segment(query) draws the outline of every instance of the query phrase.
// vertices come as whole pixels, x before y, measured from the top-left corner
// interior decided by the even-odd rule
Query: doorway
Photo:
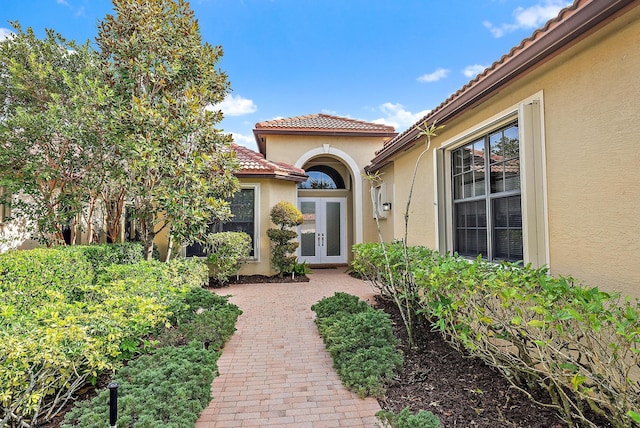
[[[338,197],[300,197],[299,202],[299,208],[303,215],[303,224],[299,227],[300,243],[298,258],[308,264],[342,264],[347,262],[346,249],[346,198]]]

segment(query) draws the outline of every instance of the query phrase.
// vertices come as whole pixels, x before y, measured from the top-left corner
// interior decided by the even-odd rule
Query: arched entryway
[[[361,208],[359,201],[360,178],[356,179],[353,170],[349,164],[350,158],[345,154],[338,151],[323,150],[309,152],[296,163],[308,173],[309,179],[298,186],[298,205],[304,217],[304,223],[299,229],[299,241],[298,258],[310,265],[345,264],[349,259],[348,249],[358,240],[358,224],[352,219]]]

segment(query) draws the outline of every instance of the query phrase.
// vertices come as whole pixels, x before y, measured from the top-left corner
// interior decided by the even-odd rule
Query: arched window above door
[[[304,170],[309,177],[306,182],[299,183],[298,188],[303,189],[345,189],[344,181],[340,173],[333,168],[325,165],[315,165]]]

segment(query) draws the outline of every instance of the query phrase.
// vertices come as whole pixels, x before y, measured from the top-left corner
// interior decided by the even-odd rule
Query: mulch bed
[[[382,300],[378,295],[376,307],[390,314],[394,322],[395,334],[402,342],[401,348],[404,355],[404,367],[387,391],[384,397],[378,400],[383,409],[398,412],[408,406],[412,411],[429,410],[441,419],[443,428],[454,427],[494,428],[498,427],[539,428],[564,428],[568,426],[551,409],[535,404],[525,395],[511,386],[498,371],[476,358],[466,357],[443,340],[439,333],[433,331],[427,326],[420,326],[415,333],[417,347],[411,350],[407,345],[407,334],[395,303]]]
[[[209,288],[219,288],[226,287],[233,284],[246,284],[269,283],[291,283],[308,282],[309,278],[305,275],[299,275],[294,278],[290,276],[285,276],[281,277],[277,275],[273,276],[257,275],[244,275],[237,277],[230,277],[228,283],[221,284],[210,277]]]

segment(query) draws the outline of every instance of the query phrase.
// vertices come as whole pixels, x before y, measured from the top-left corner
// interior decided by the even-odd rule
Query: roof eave
[[[276,173],[254,172],[241,172],[234,174],[239,178],[251,178],[255,179],[257,178],[272,179],[276,179],[288,181],[299,182],[303,182],[307,180],[308,176],[304,175],[304,176],[288,174]]]
[[[253,131],[259,151],[266,156],[265,147],[265,142],[262,136],[265,135],[301,135],[336,136],[361,137],[386,137],[390,139],[398,135],[398,132],[374,131],[352,130],[311,129],[309,128],[256,128]]]
[[[475,83],[471,82],[469,87],[425,116],[410,128],[395,141],[383,148],[365,168],[367,172],[375,171],[389,164],[393,156],[412,147],[418,139],[419,133],[417,127],[425,122],[430,123],[436,122],[445,123],[451,120],[468,109],[478,104],[496,92],[544,61],[568,46],[579,38],[588,34],[605,21],[615,15],[634,2],[634,0],[609,0],[608,2],[594,1],[587,4],[553,29],[529,44],[504,64],[493,70]]]

